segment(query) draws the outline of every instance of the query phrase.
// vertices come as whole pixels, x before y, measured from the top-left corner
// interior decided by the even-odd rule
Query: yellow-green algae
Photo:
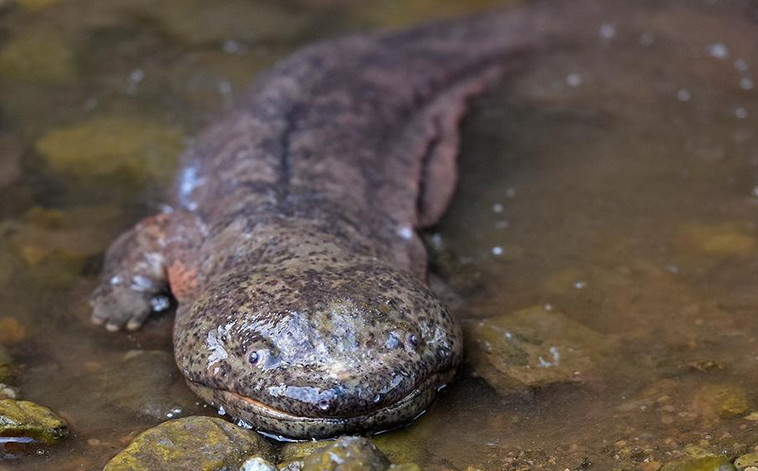
[[[315,451],[304,461],[302,471],[383,471],[390,467],[390,461],[378,448],[367,439],[360,437],[342,437],[331,444]]]
[[[49,409],[29,401],[19,401],[11,399],[2,399],[0,403],[0,436],[13,437],[27,437],[46,444],[53,443],[67,437],[69,432],[68,424]]]
[[[729,418],[738,417],[747,414],[750,410],[750,402],[746,391],[739,386],[726,384],[710,384],[702,387],[696,400],[701,403],[708,409],[723,418]]]
[[[660,471],[736,471],[730,460],[724,456],[706,456],[708,457],[692,458],[667,464],[662,467]]]
[[[116,174],[138,184],[150,179],[167,179],[175,172],[177,157],[184,147],[184,134],[180,129],[153,121],[123,116],[102,116],[84,122],[76,126],[51,131],[42,137],[35,145],[37,151],[46,158],[52,169],[84,178],[96,178]]]
[[[74,52],[64,39],[55,33],[47,30],[28,30],[10,40],[0,51],[0,82],[47,83],[69,83],[76,79],[77,73],[75,62]]]
[[[734,465],[739,471],[743,471],[745,468],[752,467],[758,467],[758,452],[752,452],[740,456],[734,461]]]
[[[679,246],[688,250],[711,255],[732,256],[746,256],[754,254],[758,241],[754,237],[732,224],[718,224],[714,225],[699,224],[686,226],[677,233],[676,241]]]
[[[179,470],[196,471],[212,471],[237,469],[249,455],[257,454],[270,461],[272,457],[271,445],[264,439],[255,433],[236,426],[220,418],[195,416],[167,421],[138,435],[129,446],[108,462],[103,471],[175,471]]]

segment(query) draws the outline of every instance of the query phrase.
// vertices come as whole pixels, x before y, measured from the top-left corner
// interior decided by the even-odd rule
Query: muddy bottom
[[[466,328],[469,356],[459,378],[414,425],[381,436],[383,442],[402,447],[426,470],[658,469],[669,461],[711,453],[737,457],[758,447],[758,289],[758,158],[757,127],[758,7],[750,1],[595,1],[582,2],[580,14],[564,15],[556,5],[555,19],[568,18],[560,41],[522,54],[505,80],[476,102],[464,123],[458,192],[444,221],[426,235],[435,279]],[[185,387],[171,357],[170,314],[151,321],[137,334],[109,334],[89,325],[87,299],[100,269],[102,251],[119,232],[159,207],[180,151],[203,125],[233,104],[256,73],[301,44],[342,32],[406,24],[479,10],[498,3],[483,1],[272,2],[157,0],[0,0],[0,340],[16,361],[15,385],[23,398],[51,407],[69,422],[72,436],[58,445],[33,447],[14,445],[0,448],[0,470],[98,470],[137,434],[169,418],[218,412],[200,403]]]

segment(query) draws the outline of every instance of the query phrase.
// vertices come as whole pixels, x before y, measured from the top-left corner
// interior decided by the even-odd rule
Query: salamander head
[[[364,262],[318,269],[308,266],[228,276],[208,290],[187,313],[178,317],[175,332],[175,348],[178,365],[185,375],[191,388],[207,401],[257,429],[288,438],[319,438],[354,432],[385,430],[414,418],[430,404],[439,388],[450,380],[461,359],[461,336],[459,328],[440,301],[417,278],[371,259]]]

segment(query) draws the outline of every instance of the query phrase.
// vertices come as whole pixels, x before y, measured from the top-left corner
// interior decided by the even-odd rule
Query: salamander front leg
[[[93,309],[92,320],[95,324],[102,325],[109,331],[116,331],[125,328],[129,330],[138,330],[151,313],[167,309],[170,304],[169,290],[166,272],[166,234],[171,225],[171,214],[161,214],[146,219],[139,223],[135,227],[121,235],[107,250],[103,274],[99,285],[92,296],[91,303]]]

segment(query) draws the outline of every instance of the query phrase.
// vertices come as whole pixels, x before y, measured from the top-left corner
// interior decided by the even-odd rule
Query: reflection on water
[[[418,424],[380,437],[379,446],[410,448],[406,456],[430,469],[586,469],[659,469],[662,463],[697,454],[722,453],[732,458],[758,447],[757,346],[758,312],[758,146],[756,140],[757,7],[749,1],[591,2],[583,21],[565,25],[568,43],[535,51],[500,85],[478,101],[464,127],[459,190],[450,212],[428,237],[436,274],[457,294],[450,299],[467,329],[469,357],[462,376]],[[72,436],[61,445],[13,457],[12,469],[98,469],[139,432],[170,417],[213,413],[184,388],[170,354],[170,317],[159,318],[137,334],[110,335],[89,326],[87,301],[104,247],[120,231],[157,207],[172,173],[175,155],[199,128],[232,104],[255,73],[304,42],[366,27],[410,24],[440,15],[460,14],[496,3],[482,0],[340,2],[336,0],[310,0],[306,2],[145,0],[0,0],[0,340],[16,360],[16,385],[23,398],[49,406],[70,422]]]

